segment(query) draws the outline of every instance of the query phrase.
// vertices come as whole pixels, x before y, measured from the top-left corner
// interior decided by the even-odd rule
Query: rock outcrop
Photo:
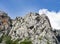
[[[12,26],[12,22],[10,18],[5,12],[1,11],[0,12],[0,34],[7,34],[8,35],[10,30]]]
[[[1,38],[0,42],[1,42],[2,39],[1,39],[2,34],[3,35],[11,36],[11,40],[14,40],[12,41],[19,39],[19,44],[20,44],[24,41],[26,41],[24,40],[31,41],[27,43],[34,44],[59,44],[59,40],[57,39],[58,33],[57,35],[57,31],[53,31],[49,20],[47,16],[44,14],[41,15],[37,13],[32,13],[32,12],[23,17],[16,17],[16,19],[12,19],[4,12],[0,11],[0,40]],[[0,43],[0,44],[5,44],[5,42],[4,42]]]
[[[55,35],[59,42],[60,44],[60,28],[59,30],[55,29],[53,31]]]
[[[28,14],[24,17],[16,17],[16,19],[12,21],[12,24],[13,26],[9,34],[12,38],[12,40],[20,39],[20,42],[24,41],[24,39],[28,39],[27,38],[32,41],[32,44],[58,44],[58,41],[52,30],[52,28],[48,18],[45,14],[40,15],[37,13],[30,13]]]

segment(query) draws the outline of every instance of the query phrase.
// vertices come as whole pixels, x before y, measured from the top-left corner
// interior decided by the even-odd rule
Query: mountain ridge
[[[37,13],[33,13],[33,12],[28,13],[26,16],[23,17],[16,17],[16,19],[12,19],[9,16],[8,17],[4,16],[5,14],[4,12],[0,13],[0,14],[3,14],[1,16],[4,16],[3,18],[1,17],[1,20],[3,20],[3,21],[1,21],[2,24],[0,26],[2,26],[4,24],[4,28],[0,30],[3,30],[3,31],[0,31],[0,34],[1,36],[4,35],[4,34],[8,36],[11,36],[11,38],[13,40],[19,39],[19,43],[23,42],[23,41],[28,38],[28,41],[31,40],[32,44],[59,44],[59,42],[55,34],[56,32],[55,33],[53,31],[49,20],[48,17],[45,14],[40,15],[40,14]],[[2,22],[4,22],[3,24]],[[5,20],[5,19],[7,19]],[[7,23],[5,24],[5,23]],[[8,24],[6,25],[6,24]],[[8,27],[6,28],[6,27]],[[4,14],[3,13],[4,13]],[[6,31],[5,31],[6,30]],[[3,44],[3,43],[2,44]]]

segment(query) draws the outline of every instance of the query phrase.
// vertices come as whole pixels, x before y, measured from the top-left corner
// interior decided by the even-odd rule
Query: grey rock
[[[34,44],[58,44],[58,41],[53,31],[52,32],[52,28],[50,22],[48,18],[45,14],[40,15],[37,13],[30,13],[28,14],[24,17],[18,17],[14,20],[12,21],[12,25],[13,25],[11,30],[9,34],[12,38],[12,40],[20,39],[20,41],[22,41],[27,38],[29,38],[32,42]]]
[[[2,34],[8,34],[12,26],[11,18],[7,15],[8,14],[2,11],[0,11],[0,34],[4,33]]]

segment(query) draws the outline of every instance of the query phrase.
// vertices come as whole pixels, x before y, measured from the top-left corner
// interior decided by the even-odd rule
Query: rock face
[[[16,17],[16,19],[12,21],[12,25],[13,25],[11,30],[9,34],[12,38],[12,40],[14,40],[19,39],[20,41],[20,42],[27,38],[32,41],[32,44],[58,44],[58,41],[55,35],[52,30],[52,28],[49,21],[48,17],[44,14],[40,15],[37,13],[30,13],[28,14],[24,17]]]
[[[56,30],[53,30],[54,33],[60,44],[60,30],[54,29]]]
[[[4,12],[0,11],[0,34],[8,34],[10,29],[11,29],[11,25],[12,26],[10,17]]]
[[[0,40],[2,35],[7,35],[7,36],[11,36],[11,38],[14,41],[14,40],[19,39],[19,43],[23,42],[25,40],[27,39],[28,42],[29,40],[32,41],[30,42],[31,44],[60,44],[60,39],[59,38],[60,38],[60,33],[59,33],[60,31],[59,30],[56,30],[54,31],[52,29],[50,22],[48,18],[45,14],[39,15],[38,13],[33,13],[32,12],[28,14],[25,16],[24,17],[16,17],[16,19],[12,19],[5,12],[0,11]],[[0,44],[5,44],[5,42],[4,41],[1,43]],[[0,41],[1,42],[1,40]],[[32,42],[32,43],[31,42]]]

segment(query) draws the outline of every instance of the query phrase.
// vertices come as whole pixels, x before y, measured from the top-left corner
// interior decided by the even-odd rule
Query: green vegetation
[[[9,36],[5,36],[5,43],[8,44],[18,44],[19,40],[20,39],[18,39],[14,41],[10,39],[12,38]]]
[[[50,44],[48,40],[47,43],[48,44]]]
[[[11,37],[6,35],[4,35],[0,38],[0,42],[1,44],[3,40],[5,43],[6,44],[32,44],[31,40],[28,38],[23,41],[19,43],[20,40],[18,39],[13,41],[12,39],[11,41]]]
[[[20,44],[32,44],[31,40],[25,39],[24,41],[20,42]]]
[[[42,36],[41,37],[40,35],[39,40],[42,40]]]
[[[6,44],[18,44],[19,40],[18,39],[14,41],[10,39],[12,38],[11,37],[6,35],[4,35],[0,38],[0,42],[1,44],[3,40],[5,43]]]
[[[0,39],[0,43],[2,43],[3,37],[3,35]]]

